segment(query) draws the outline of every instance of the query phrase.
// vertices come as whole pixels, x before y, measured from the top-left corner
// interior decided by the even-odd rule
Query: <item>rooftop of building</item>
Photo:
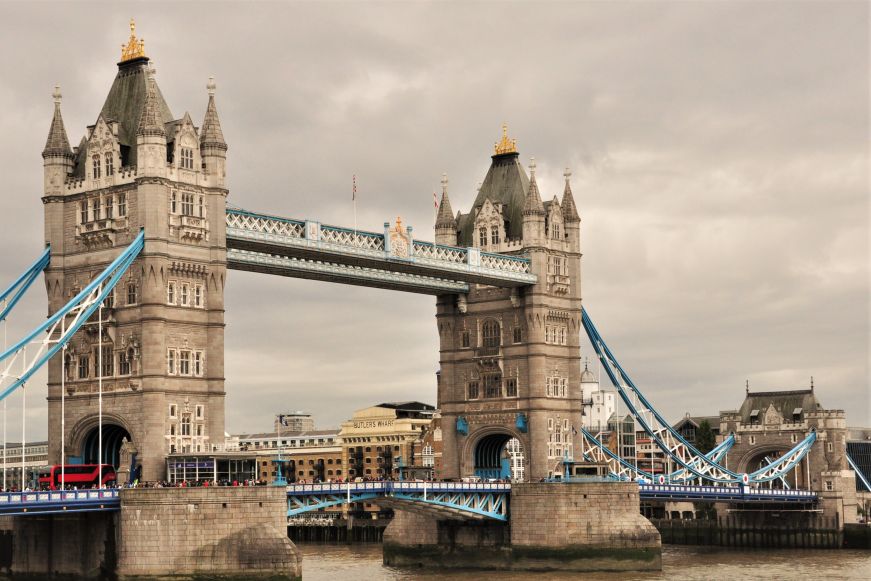
[[[313,430],[297,432],[298,431],[281,431],[281,439],[306,438],[315,438],[327,436],[338,436],[339,429],[322,429],[320,430]],[[256,433],[232,435],[240,440],[267,439],[277,439],[279,434],[275,431]]]

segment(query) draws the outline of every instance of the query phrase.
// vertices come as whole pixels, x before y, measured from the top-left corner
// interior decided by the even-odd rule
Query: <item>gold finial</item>
[[[54,101],[55,104],[58,105],[60,104],[62,96],[60,88],[60,86],[56,84],[53,94],[52,94]]]
[[[121,54],[121,62],[123,62],[146,56],[144,50],[144,39],[137,39],[135,33],[135,22],[133,18],[130,19],[130,37],[126,45],[122,45]]]
[[[494,147],[496,155],[499,155],[517,152],[516,144],[516,140],[508,138],[508,128],[506,123],[502,123],[503,134],[501,139]]]

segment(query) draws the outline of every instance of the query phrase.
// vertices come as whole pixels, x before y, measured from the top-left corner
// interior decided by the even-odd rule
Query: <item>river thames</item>
[[[764,578],[768,581],[802,579],[809,581],[815,580],[871,579],[871,552],[854,550],[737,550],[711,547],[663,546],[663,570],[659,573],[550,573],[468,571],[426,571],[385,567],[381,564],[381,544],[351,545],[313,544],[297,543],[303,557],[303,578],[307,581],[334,581],[338,579],[364,579],[368,581],[445,580],[467,581],[496,578],[501,581],[582,579],[586,581],[647,581],[661,579],[680,579],[684,581],[729,581]]]

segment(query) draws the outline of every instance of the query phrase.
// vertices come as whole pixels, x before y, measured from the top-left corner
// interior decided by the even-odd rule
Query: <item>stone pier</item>
[[[512,486],[509,523],[447,521],[421,514],[399,511],[384,533],[384,564],[396,566],[526,570],[603,571],[645,571],[661,569],[661,550],[660,535],[654,526],[639,513],[639,495],[637,485],[630,483],[595,482],[516,484]]]
[[[207,579],[236,578],[288,581],[301,579],[301,561],[295,546],[286,536],[286,491],[279,487],[206,487],[201,488],[130,489],[121,491],[121,512],[85,513],[80,514],[6,517],[0,523],[0,529],[6,530],[5,541],[11,535],[11,555],[0,566],[16,578],[43,579],[60,576],[80,578],[110,578],[125,581],[140,579]]]

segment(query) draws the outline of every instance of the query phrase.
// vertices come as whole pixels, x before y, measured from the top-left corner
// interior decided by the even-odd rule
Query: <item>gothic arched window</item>
[[[101,176],[101,161],[99,155],[93,155],[92,158],[92,171],[93,179],[99,179]]]
[[[483,227],[479,228],[479,246],[482,247],[486,247],[487,245],[487,231],[486,227]]]
[[[500,244],[500,239],[498,226],[492,226],[491,229],[491,244],[496,245]]]
[[[108,151],[105,155],[105,172],[106,176],[112,176],[114,173],[114,168],[113,153]]]
[[[552,226],[552,238],[558,241],[561,237],[560,232],[560,224],[555,222]]]
[[[501,344],[500,325],[496,320],[488,319],[483,324],[482,328],[483,346],[486,347],[499,347]]]

